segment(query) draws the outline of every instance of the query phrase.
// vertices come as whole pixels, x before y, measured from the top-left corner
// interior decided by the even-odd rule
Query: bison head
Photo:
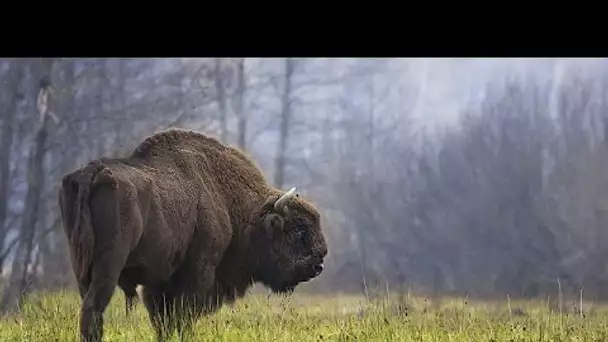
[[[299,283],[306,282],[320,275],[323,270],[324,258],[327,254],[327,245],[321,230],[319,213],[313,206],[302,199],[297,194],[294,187],[285,194],[272,196],[264,203],[257,217],[254,230],[256,237],[250,241],[258,245],[252,247],[258,251],[258,269],[254,278],[270,288],[273,292],[284,293],[291,293]]]

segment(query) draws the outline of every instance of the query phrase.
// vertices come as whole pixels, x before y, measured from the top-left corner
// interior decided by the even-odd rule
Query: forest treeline
[[[57,206],[57,186],[62,175],[94,158],[129,153],[146,135],[172,127],[191,129],[216,136],[224,142],[243,149],[254,158],[274,185],[287,189],[295,185],[303,195],[312,198],[322,209],[330,252],[324,275],[309,285],[310,290],[360,291],[377,286],[406,286],[427,291],[489,296],[540,296],[556,292],[558,284],[564,292],[578,293],[582,288],[586,298],[604,299],[608,294],[608,66],[604,61],[585,68],[567,68],[547,78],[517,77],[489,81],[480,95],[458,110],[456,122],[443,126],[424,126],[425,110],[417,105],[422,86],[412,75],[413,62],[406,59],[323,59],[276,58],[136,59],[0,58],[0,266],[3,272],[1,308],[11,308],[30,291],[59,289],[75,286]]]

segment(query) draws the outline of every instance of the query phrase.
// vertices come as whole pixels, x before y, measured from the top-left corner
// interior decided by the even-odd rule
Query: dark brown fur
[[[103,323],[103,313],[118,284],[127,296],[127,313],[136,295],[135,286],[143,285],[143,300],[160,341],[174,331],[187,332],[192,320],[242,296],[254,282],[260,282],[276,292],[289,293],[301,282],[310,280],[320,273],[327,248],[320,226],[320,214],[311,204],[298,197],[289,198],[284,207],[275,208],[274,203],[285,193],[269,186],[258,167],[239,150],[222,145],[215,139],[190,131],[170,130],[148,137],[126,158],[102,158],[64,176],[59,199],[65,230],[69,240],[73,265],[83,301],[80,322],[82,340],[101,340]]]

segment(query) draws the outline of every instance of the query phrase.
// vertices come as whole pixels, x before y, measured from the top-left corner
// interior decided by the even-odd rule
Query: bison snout
[[[299,274],[300,279],[298,280],[305,282],[317,277],[321,274],[324,269],[324,264],[322,259],[310,260],[304,265]]]
[[[317,259],[311,263],[310,268],[309,268],[311,273],[309,277],[314,278],[320,275],[324,269],[324,264],[323,259]]]

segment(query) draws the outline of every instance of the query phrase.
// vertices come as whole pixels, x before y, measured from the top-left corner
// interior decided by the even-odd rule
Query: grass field
[[[546,302],[474,302],[463,299],[444,299],[439,303],[429,301],[422,297],[392,295],[382,300],[368,301],[356,296],[326,296],[297,294],[289,298],[284,298],[260,294],[250,295],[231,307],[225,307],[216,314],[200,320],[195,327],[197,340],[202,341],[460,341],[608,341],[608,308],[585,303],[582,317],[579,310],[562,310],[562,314],[552,312]],[[0,341],[75,341],[78,327],[79,297],[70,293],[31,296],[22,313],[0,320]],[[122,292],[117,291],[105,316],[105,341],[154,341],[154,335],[142,303],[138,303],[132,317],[126,319]]]

